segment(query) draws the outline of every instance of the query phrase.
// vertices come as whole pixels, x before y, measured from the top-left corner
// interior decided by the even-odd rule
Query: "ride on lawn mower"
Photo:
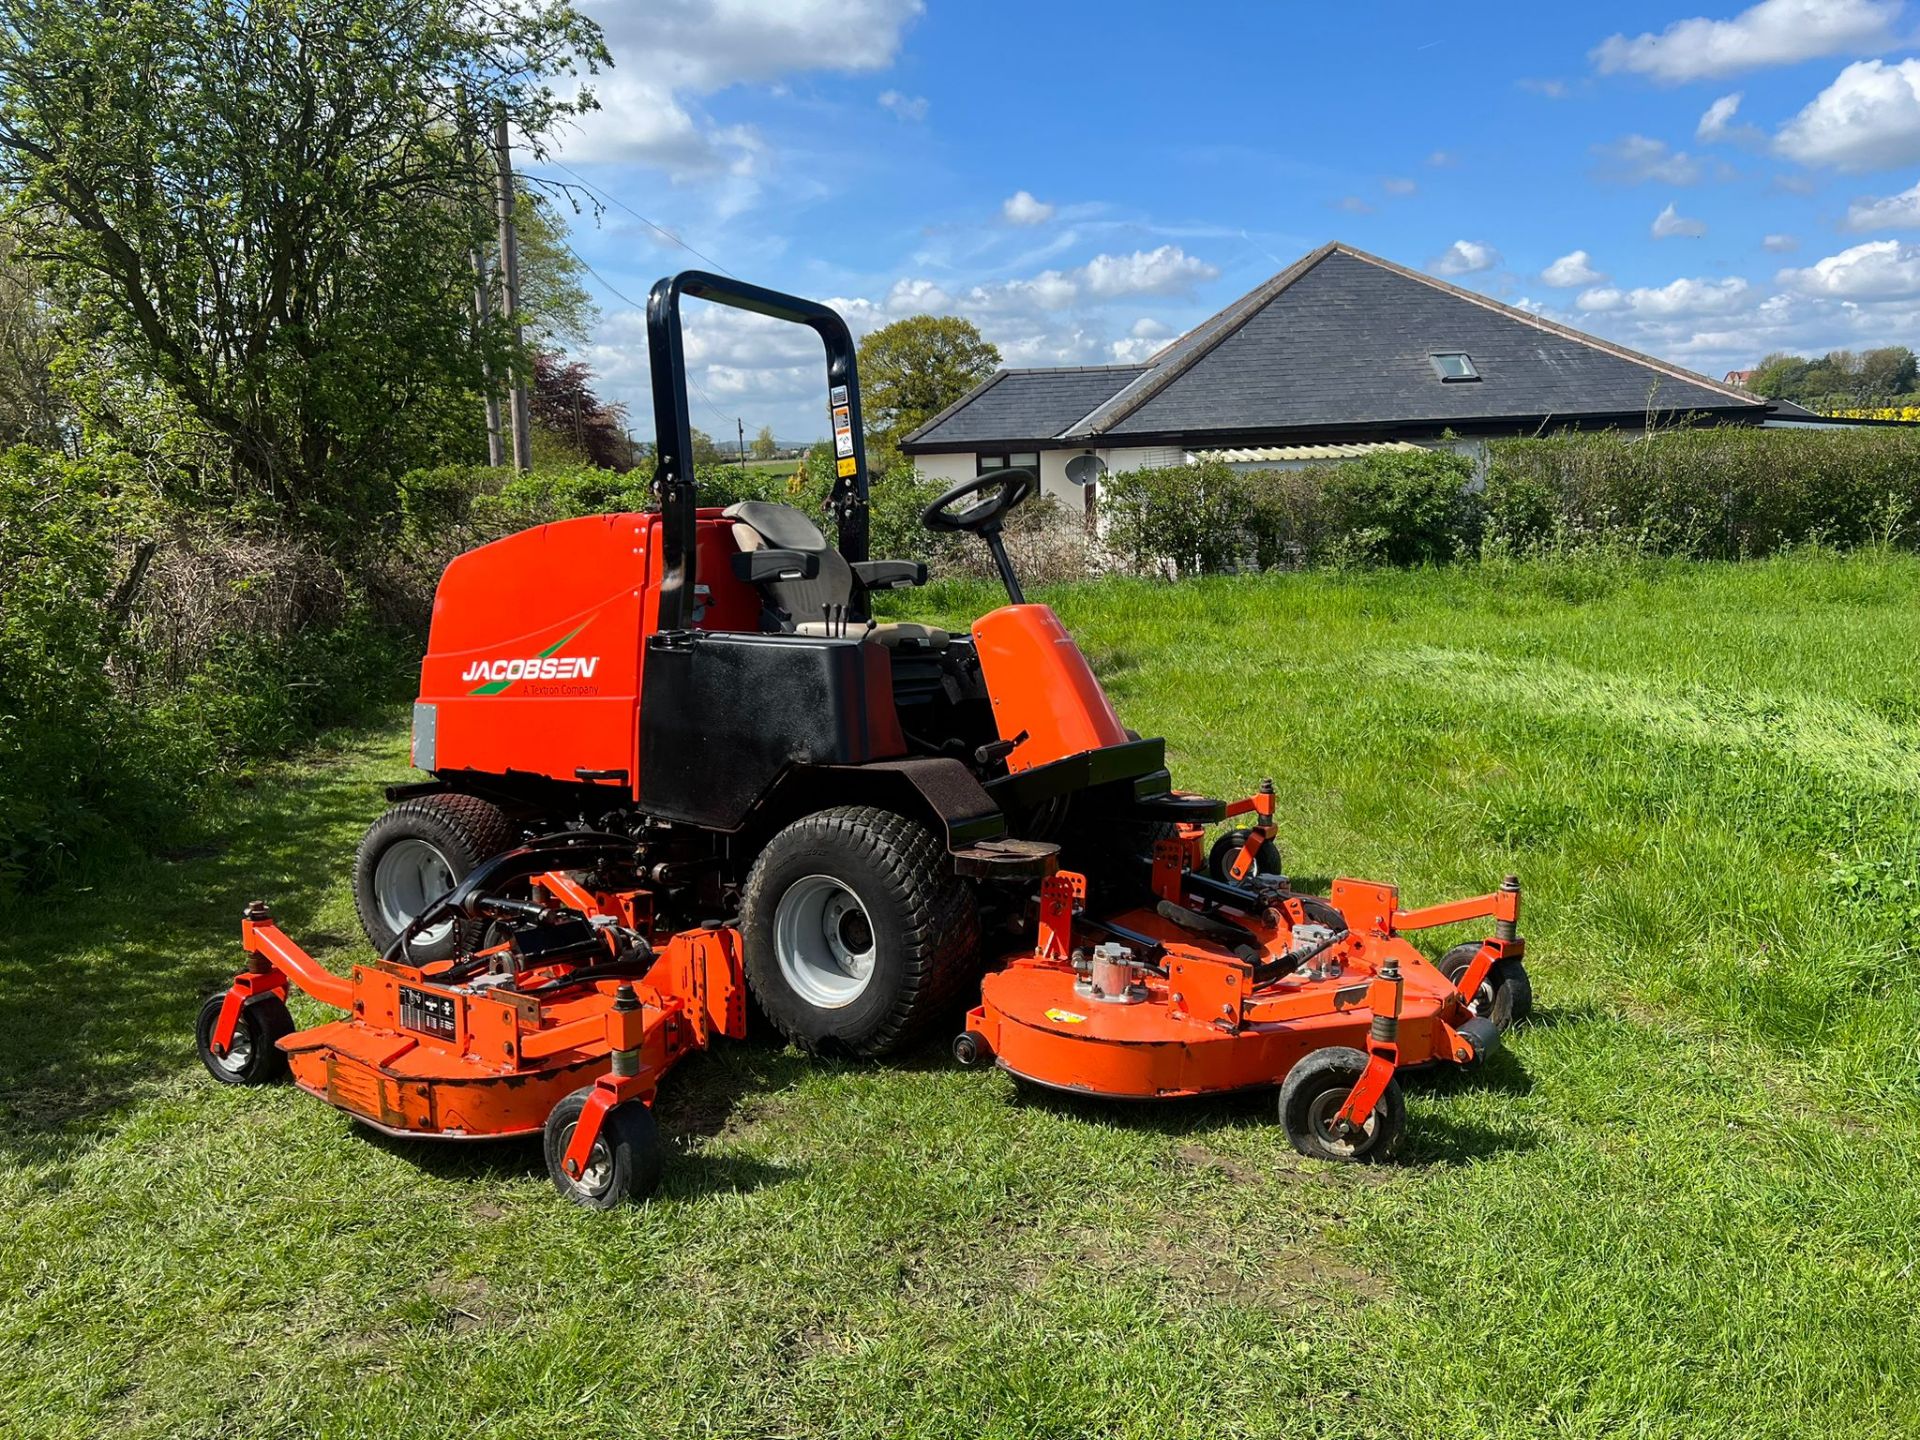
[[[929,528],[975,535],[987,545],[1010,600],[961,633],[874,618],[872,596],[926,581],[919,562],[868,559],[867,477],[852,337],[827,306],[691,271],[655,285],[648,306],[660,508],[542,525],[458,556],[440,579],[413,723],[413,764],[433,778],[395,787],[355,857],[355,901],[377,956],[340,977],[314,962],[256,901],[241,922],[247,967],[200,1011],[197,1048],[216,1080],[257,1085],[281,1075],[372,1127],[403,1136],[473,1139],[544,1133],[548,1168],[561,1193],[597,1209],[652,1191],[665,1153],[649,1108],[664,1073],[685,1054],[746,1033],[748,996],[801,1049],[883,1057],[971,1003],[952,1053],[1040,1086],[1100,1096],[1154,1099],[1280,1085],[1280,1120],[1302,1154],[1374,1161],[1391,1153],[1404,1121],[1397,1071],[1431,1063],[1478,1064],[1529,1004],[1516,880],[1473,900],[1403,911],[1393,887],[1341,879],[1325,898],[1296,892],[1280,872],[1272,782],[1233,804],[1174,789],[1161,742],[1125,730],[1082,654],[1049,608],[1026,602],[1001,538],[1007,515],[1038,488],[1031,471],[996,471],[953,487],[924,512]],[[694,491],[680,309],[689,296],[812,327],[825,343],[838,475],[830,502],[837,546],[796,508],[759,502],[700,509]],[[1404,938],[1409,930],[1491,918],[1494,934],[1430,962]],[[294,987],[345,1016],[297,1032],[285,1001]],[[1207,827],[1239,821],[1207,851]]]

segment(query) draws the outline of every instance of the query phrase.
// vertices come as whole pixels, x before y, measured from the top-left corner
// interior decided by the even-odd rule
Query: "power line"
[[[645,307],[622,292],[602,275],[564,239],[562,246],[602,287],[616,298],[631,307],[644,313]],[[729,417],[709,398],[689,369],[685,372],[688,383],[715,419],[722,422]]]
[[[732,276],[733,272],[668,229],[642,214],[616,196],[587,180],[577,172],[557,159],[548,162],[572,177],[586,189],[634,217],[672,243],[687,251],[722,273]]]

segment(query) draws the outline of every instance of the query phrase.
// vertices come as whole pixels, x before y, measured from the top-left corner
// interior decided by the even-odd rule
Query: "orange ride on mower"
[[[1125,730],[1082,654],[1050,608],[1025,601],[1001,539],[1006,516],[1038,488],[1031,471],[995,471],[953,487],[923,514],[931,530],[971,533],[987,544],[1010,601],[959,632],[874,618],[872,596],[926,581],[920,562],[869,559],[866,467],[852,336],[827,306],[694,271],[657,283],[648,306],[660,507],[541,525],[457,557],[440,578],[414,717],[412,762],[430,778],[396,786],[355,856],[354,895],[373,953],[341,977],[316,964],[256,902],[241,922],[246,967],[200,1011],[197,1047],[216,1080],[251,1085],[282,1076],[376,1129],[409,1136],[472,1139],[544,1133],[548,1168],[561,1193],[596,1208],[650,1192],[664,1153],[649,1107],[668,1068],[718,1035],[744,1035],[747,997],[804,1050],[884,1057],[968,1009],[953,1054],[1043,1086],[1096,1095],[1155,1099],[1279,1085],[1281,1120],[1297,1149],[1333,1160],[1387,1156],[1402,1126],[1401,1068],[1479,1062],[1529,1003],[1515,881],[1482,898],[1404,911],[1392,887],[1340,879],[1326,898],[1294,892],[1279,869],[1272,784],[1233,804],[1174,789],[1161,742]],[[837,544],[796,508],[759,501],[702,509],[694,493],[680,311],[689,296],[808,326],[824,341],[838,478],[829,502]],[[1404,939],[1409,930],[1489,918],[1493,933],[1430,963]],[[296,1031],[286,1001],[295,988],[343,1016]],[[1238,822],[1206,850],[1207,827]]]

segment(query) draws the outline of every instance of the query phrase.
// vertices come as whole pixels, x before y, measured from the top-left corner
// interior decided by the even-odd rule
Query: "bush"
[[[1719,427],[1628,435],[1606,432],[1494,443],[1490,451],[1485,497],[1487,541],[1498,550],[1522,553],[1561,551],[1595,545],[1706,559],[1757,558],[1794,545],[1820,543],[1844,549],[1870,543],[1913,545],[1920,536],[1920,431],[1879,428],[1826,431]]]
[[[1171,576],[1328,563],[1412,565],[1449,560],[1478,543],[1479,502],[1467,491],[1473,467],[1463,456],[1441,451],[1395,451],[1332,466],[1278,471],[1237,471],[1222,461],[1115,473],[1103,481],[1101,501],[1105,543],[1112,564],[1135,573],[1163,573]]]
[[[284,538],[219,529],[163,512],[131,463],[80,461],[19,448],[0,458],[0,895],[55,879],[91,846],[131,833],[164,843],[218,773],[240,761],[282,750],[324,725],[354,716],[371,702],[402,694],[414,675],[405,640],[379,625],[340,570],[317,551]]]

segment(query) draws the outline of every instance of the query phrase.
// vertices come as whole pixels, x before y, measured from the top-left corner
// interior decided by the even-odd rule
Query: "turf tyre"
[[[257,994],[244,1001],[236,1025],[234,1043],[227,1056],[216,1056],[212,1049],[212,1036],[227,994],[223,990],[209,997],[200,1009],[196,1024],[196,1050],[203,1064],[215,1080],[224,1085],[256,1086],[271,1083],[287,1074],[286,1055],[277,1047],[277,1041],[293,1033],[295,1026],[287,1006],[277,994]]]
[[[872,1058],[894,1053],[912,1044],[958,1000],[980,971],[980,925],[972,887],[953,872],[944,845],[921,823],[876,807],[845,805],[802,817],[775,835],[756,859],[744,886],[741,909],[747,981],[760,1008],[779,1031],[800,1048],[813,1053],[841,1051]],[[802,992],[781,959],[782,923],[802,887],[817,887],[826,879],[856,899],[872,936],[863,984],[843,1002],[827,1004]]]
[[[1215,841],[1208,854],[1208,872],[1215,879],[1223,883],[1245,883],[1232,881],[1230,868],[1234,858],[1244,845],[1249,833],[1246,829],[1236,829],[1228,832]],[[1277,845],[1269,839],[1256,852],[1254,874],[1247,879],[1276,878],[1283,876],[1282,857]]]
[[[587,1086],[568,1094],[550,1112],[543,1131],[544,1156],[550,1177],[561,1195],[586,1208],[604,1211],[630,1201],[644,1200],[657,1189],[664,1171],[664,1145],[650,1107],[632,1099],[607,1110],[585,1174],[578,1180],[565,1174],[564,1159],[581,1115],[595,1087]]]
[[[1491,968],[1477,995],[1469,1001],[1469,1010],[1474,1017],[1488,1019],[1501,1034],[1530,1018],[1532,1004],[1531,984],[1523,963],[1518,960],[1501,960]],[[1457,982],[1480,949],[1480,942],[1467,942],[1449,949],[1435,965],[1449,981]]]
[[[476,796],[442,793],[403,801],[391,807],[370,826],[357,849],[353,870],[355,903],[362,926],[375,950],[384,954],[400,929],[387,918],[397,905],[383,903],[379,883],[381,857],[402,841],[426,845],[440,856],[453,883],[463,880],[479,863],[510,848],[516,838],[513,825],[498,807]],[[432,940],[411,942],[408,952],[415,961],[444,960],[478,945],[484,927],[476,922],[458,921]]]
[[[1389,1081],[1362,1135],[1348,1142],[1337,1139],[1326,1125],[1367,1066],[1367,1055],[1351,1047],[1330,1047],[1310,1052],[1292,1067],[1282,1085],[1278,1103],[1279,1119],[1297,1152],[1310,1158],[1338,1163],[1374,1163],[1390,1158],[1405,1128],[1405,1102],[1397,1077]]]

